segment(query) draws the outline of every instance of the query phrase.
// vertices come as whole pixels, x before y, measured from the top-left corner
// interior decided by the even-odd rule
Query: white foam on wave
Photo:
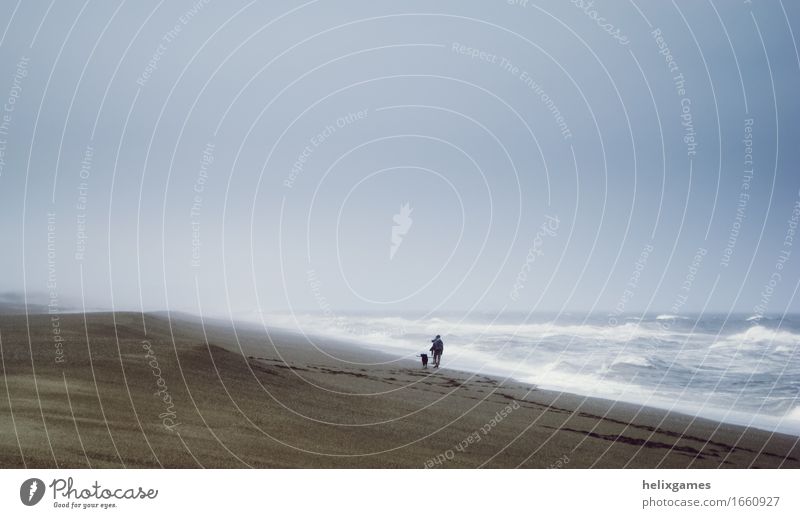
[[[656,316],[656,320],[686,320],[690,319],[688,317],[671,314],[664,314]]]
[[[775,352],[780,353],[787,354],[791,354],[793,355],[797,353],[798,348],[800,348],[800,343],[796,343],[788,346],[788,344],[775,347]]]
[[[741,332],[730,335],[718,341],[711,346],[712,348],[727,347],[735,347],[743,349],[753,349],[759,347],[769,346],[777,348],[791,346],[792,351],[797,344],[800,344],[800,335],[784,330],[772,329],[759,325],[755,325]]]
[[[786,413],[783,419],[788,422],[793,422],[798,424],[798,427],[800,427],[800,406],[795,406]]]
[[[628,342],[643,339],[685,340],[692,337],[686,333],[665,330],[658,327],[632,322],[614,326],[591,324],[556,323],[552,322],[515,324],[451,320],[435,317],[422,320],[399,317],[382,317],[372,316],[354,317],[346,316],[336,317],[302,314],[269,314],[264,317],[267,324],[299,330],[311,334],[323,333],[362,341],[367,334],[385,338],[401,338],[406,335],[446,334],[459,336],[468,342],[512,340],[527,340],[534,344],[556,338],[578,340],[582,342]]]

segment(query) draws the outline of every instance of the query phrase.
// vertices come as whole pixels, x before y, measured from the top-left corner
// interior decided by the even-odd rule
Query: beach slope
[[[449,370],[422,370],[417,362],[326,340],[310,340],[285,332],[267,332],[254,326],[205,322],[183,315],[121,313],[50,315],[0,314],[0,468],[218,467],[501,468],[687,468],[800,467],[799,438],[703,420],[648,408],[540,390],[522,383]]]

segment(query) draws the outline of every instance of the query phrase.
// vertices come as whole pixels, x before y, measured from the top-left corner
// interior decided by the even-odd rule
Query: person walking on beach
[[[443,342],[441,339],[440,335],[436,335],[436,337],[432,341],[432,346],[430,350],[433,356],[433,367],[438,368],[440,364],[441,358],[443,351]]]

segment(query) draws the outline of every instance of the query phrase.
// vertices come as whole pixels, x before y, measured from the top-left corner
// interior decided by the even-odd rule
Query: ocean
[[[511,378],[543,388],[651,406],[715,420],[800,436],[800,315],[756,318],[745,315],[699,315],[595,316],[507,313],[438,314],[434,315],[407,313],[392,316],[369,313],[316,314],[312,313],[264,313],[263,320],[268,326],[299,331],[318,339],[317,344],[324,350],[327,337],[410,358],[427,350],[434,335],[441,334],[445,344],[442,367]],[[250,314],[247,320],[262,321]]]

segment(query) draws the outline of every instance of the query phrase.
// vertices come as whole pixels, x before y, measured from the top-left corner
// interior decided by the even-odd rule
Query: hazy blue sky
[[[487,1],[195,1],[59,2],[6,0],[0,4],[0,100],[2,104],[0,194],[2,298],[27,291],[31,302],[49,302],[47,281],[55,281],[55,299],[61,307],[80,305],[83,292],[87,307],[230,311],[309,309],[398,311],[410,309],[695,311],[700,310],[781,313],[800,310],[794,294],[800,275],[800,251],[785,242],[800,188],[799,59],[792,32],[800,33],[800,7],[794,2],[688,1],[582,2]]]

